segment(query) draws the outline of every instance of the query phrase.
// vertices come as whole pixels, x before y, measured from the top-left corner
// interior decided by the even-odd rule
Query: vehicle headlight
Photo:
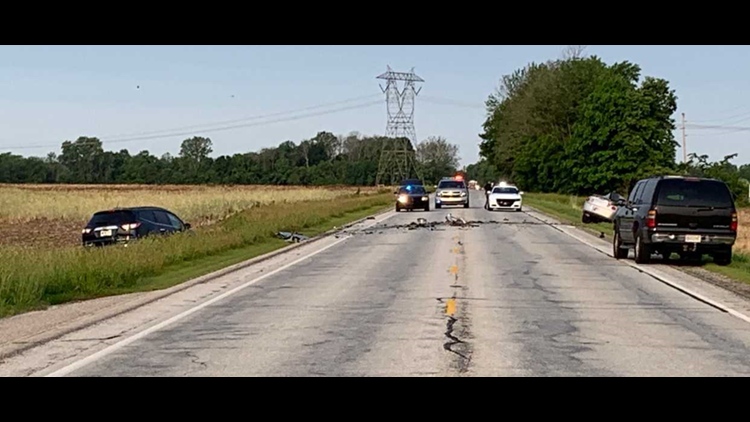
[[[437,192],[436,195],[437,197],[441,197],[442,196],[442,192]]]
[[[407,203],[409,199],[408,196],[404,195],[403,195],[399,197],[398,200],[400,203],[405,204]]]
[[[86,228],[82,230],[82,234],[90,234],[93,230],[89,228]]]
[[[461,195],[462,197],[466,197],[467,195],[467,193],[466,192],[462,192]]]
[[[422,198],[422,201],[429,201],[429,197],[426,196]]]

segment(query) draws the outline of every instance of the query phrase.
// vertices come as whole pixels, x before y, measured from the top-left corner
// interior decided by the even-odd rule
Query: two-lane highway
[[[317,254],[263,278],[259,282],[130,341],[113,340],[104,351],[71,368],[83,355],[55,369],[60,374],[76,376],[617,376],[640,375],[693,376],[750,376],[750,325],[671,288],[629,266],[615,260],[524,213],[485,211],[481,193],[473,193],[472,209],[448,208],[431,212],[400,213],[375,226],[336,240]],[[410,229],[391,227],[408,224],[420,217],[442,222],[449,213],[464,219],[500,222],[473,228],[445,227]]]

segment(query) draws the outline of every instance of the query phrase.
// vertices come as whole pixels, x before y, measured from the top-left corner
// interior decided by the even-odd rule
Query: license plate
[[[686,243],[701,243],[702,239],[701,235],[686,235],[685,239]]]
[[[100,236],[103,237],[108,237],[112,236],[113,233],[112,230],[104,230],[100,231]]]

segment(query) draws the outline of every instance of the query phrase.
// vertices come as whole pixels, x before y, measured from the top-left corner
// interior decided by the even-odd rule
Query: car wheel
[[[517,212],[522,212],[523,210],[523,208],[521,207],[517,209]]]
[[[430,207],[428,204],[424,209],[425,212],[429,212],[430,211]]]
[[[650,262],[651,258],[651,248],[642,241],[642,236],[639,232],[636,239],[635,254],[635,259],[636,263],[641,264],[646,264]]]
[[[396,205],[395,211],[397,212],[397,213],[401,211],[401,209],[399,205]]]
[[[464,208],[470,208],[470,204],[469,203],[465,203],[467,204],[464,204]]]
[[[584,213],[582,217],[582,223],[587,224],[591,223],[592,221],[590,215],[586,213]]]
[[[615,230],[613,241],[613,254],[615,259],[626,259],[628,256],[629,249],[623,248],[621,236],[617,230]]]
[[[436,204],[435,208],[437,209],[441,209],[443,207],[441,206],[442,205]]]

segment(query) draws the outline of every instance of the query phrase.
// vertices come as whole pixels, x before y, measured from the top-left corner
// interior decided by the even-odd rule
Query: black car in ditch
[[[192,228],[173,213],[165,209],[154,207],[138,207],[136,208],[126,208],[97,212],[82,231],[82,241],[84,246],[101,246],[119,243],[124,243],[151,235],[163,235],[186,231]]]
[[[429,195],[423,186],[415,186],[409,185],[407,186],[402,186],[397,190],[396,208],[396,212],[400,212],[402,210],[407,210],[412,211],[416,209],[421,209],[425,211],[430,211],[430,202]]]
[[[634,247],[636,263],[648,263],[655,252],[667,258],[673,253],[678,253],[683,260],[699,261],[704,254],[711,255],[718,265],[729,265],[732,259],[732,248],[737,238],[738,220],[733,196],[725,183],[719,180],[687,177],[657,177],[639,181],[632,191],[625,205],[619,208],[614,219],[613,253],[617,259],[627,258],[629,249]]]

